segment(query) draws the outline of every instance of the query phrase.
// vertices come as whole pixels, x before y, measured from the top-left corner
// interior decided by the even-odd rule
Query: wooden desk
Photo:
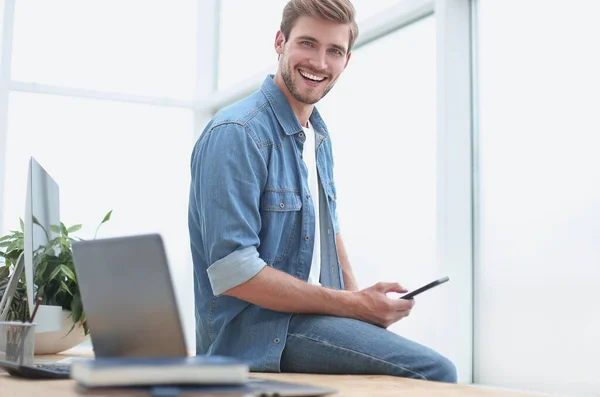
[[[338,389],[339,392],[331,396],[358,397],[372,396],[381,397],[413,397],[484,397],[540,397],[541,394],[502,390],[471,385],[455,385],[406,379],[388,376],[381,376],[331,375],[254,373],[250,376],[272,379],[282,381],[287,381],[317,385]],[[39,380],[35,381],[19,379],[0,371],[0,397],[79,397],[91,394],[80,394],[76,391],[74,380],[51,380],[47,381]],[[93,396],[145,396],[145,393],[93,393]],[[45,358],[64,358],[64,355],[44,357]],[[86,356],[84,352],[69,355]]]

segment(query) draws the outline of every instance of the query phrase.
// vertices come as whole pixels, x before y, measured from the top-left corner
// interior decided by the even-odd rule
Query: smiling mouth
[[[309,82],[313,83],[314,84],[322,82],[327,79],[327,77],[313,74],[305,71],[301,69],[298,69],[298,71],[303,78]]]

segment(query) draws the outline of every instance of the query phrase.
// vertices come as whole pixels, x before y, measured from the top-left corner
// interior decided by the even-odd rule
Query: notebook
[[[225,357],[207,356],[194,356],[196,357],[172,358],[102,358],[73,362],[70,376],[80,384],[87,387],[179,384],[208,384],[212,385],[225,384],[238,384],[245,383],[248,379],[248,367],[235,359]]]

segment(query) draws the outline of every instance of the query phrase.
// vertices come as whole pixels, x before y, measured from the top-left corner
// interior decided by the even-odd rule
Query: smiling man
[[[253,371],[353,374],[383,374],[437,381],[456,382],[456,370],[451,362],[434,351],[389,331],[387,327],[409,315],[415,301],[389,298],[388,292],[406,292],[397,282],[384,282],[358,290],[338,226],[331,137],[315,106],[333,87],[350,60],[352,47],[358,34],[353,5],[347,0],[292,0],[285,6],[280,29],[276,34],[274,48],[280,59],[276,75],[266,77],[259,91],[220,112],[209,122],[195,146],[192,156],[189,213],[189,230],[194,267],[197,335],[197,354],[216,354],[237,357],[247,361]]]

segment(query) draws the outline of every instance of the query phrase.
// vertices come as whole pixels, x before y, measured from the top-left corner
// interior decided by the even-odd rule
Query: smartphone
[[[411,299],[417,295],[430,289],[434,287],[449,281],[449,277],[443,277],[419,288],[400,297],[400,299]]]

